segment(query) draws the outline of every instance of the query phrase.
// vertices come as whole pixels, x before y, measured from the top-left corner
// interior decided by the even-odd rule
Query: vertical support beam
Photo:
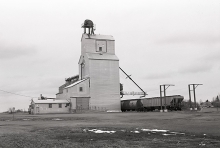
[[[164,112],[167,112],[167,108],[166,99],[166,90],[165,85],[163,85],[164,87],[164,104],[165,102],[164,107]]]
[[[162,105],[163,107],[162,102],[162,92],[161,88],[162,86],[160,84],[160,100],[161,108],[160,112],[164,112],[163,111]]]
[[[189,94],[189,98],[190,110],[192,110],[192,105],[191,98],[191,94],[190,85],[188,85]]]
[[[71,97],[70,100],[70,113],[72,113],[72,106]]]
[[[80,74],[81,72],[80,78],[81,76],[81,81],[82,79],[82,64],[80,64],[81,70]]]
[[[194,102],[195,106],[194,110],[197,110],[196,98],[195,91],[195,84],[193,84],[193,88],[194,96]]]
[[[191,106],[190,110],[192,110],[192,106],[191,97],[190,90],[191,92],[190,85],[192,85],[193,89],[192,87],[193,91],[192,89],[194,96],[194,106],[195,104],[194,110],[197,110],[196,95],[195,92],[196,87],[200,85],[204,85],[202,84],[189,84],[189,90],[190,104],[190,108]]]

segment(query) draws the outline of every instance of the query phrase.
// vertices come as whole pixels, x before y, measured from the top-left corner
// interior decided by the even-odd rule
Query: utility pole
[[[176,86],[172,84],[162,84],[164,85],[160,85],[160,98],[161,108],[160,112],[163,112],[163,106],[162,95],[162,91],[164,94],[164,112],[167,112],[167,108],[166,97],[166,89],[171,86]],[[163,87],[163,92],[162,90]]]
[[[189,100],[190,106],[190,110],[192,110],[192,106],[191,97],[191,90],[192,92],[193,90],[194,99],[194,103],[195,107],[194,105],[194,110],[197,110],[196,98],[195,89],[198,87],[196,86],[202,85],[204,84],[188,84],[189,94]],[[192,85],[192,90],[191,89],[190,85],[191,87]]]
[[[192,110],[191,95],[190,85],[188,85],[189,94],[189,98],[190,110]]]
[[[217,94],[217,96],[215,102],[217,109],[217,113],[218,111],[219,105],[220,101],[219,103],[219,98]]]
[[[162,86],[160,84],[160,100],[161,108],[160,112],[163,112],[162,101],[162,87],[161,89]]]

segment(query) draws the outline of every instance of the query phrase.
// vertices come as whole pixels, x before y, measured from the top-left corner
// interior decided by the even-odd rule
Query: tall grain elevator
[[[94,27],[93,22],[90,22],[90,20],[86,20],[82,26],[84,28],[84,32],[81,39],[81,54],[79,62],[79,79],[84,79],[89,78],[90,100],[90,107],[103,107],[109,110],[120,110],[120,93],[119,70],[119,60],[115,53],[115,41],[112,35],[102,35],[94,34]],[[88,32],[85,30],[88,29]]]
[[[61,99],[70,100],[71,104],[71,109],[76,109],[79,107],[86,106],[83,104],[89,104],[84,108],[93,109],[97,109],[114,110],[119,111],[121,110],[120,99],[120,93],[119,70],[119,60],[115,53],[115,41],[112,35],[99,35],[94,33],[94,23],[90,20],[85,20],[83,24],[82,23],[82,28],[84,28],[84,32],[81,38],[81,55],[78,63],[79,69],[79,75],[77,76],[66,79],[66,84],[62,85],[59,89],[59,93],[55,94],[57,99]],[[67,81],[70,80],[71,82]],[[74,79],[77,78],[77,80]]]

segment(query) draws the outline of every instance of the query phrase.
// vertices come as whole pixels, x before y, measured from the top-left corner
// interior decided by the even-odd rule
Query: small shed
[[[34,98],[31,102],[30,109],[30,113],[33,114],[39,114],[56,113],[69,113],[70,111],[70,102],[66,100],[57,100],[53,99],[41,100],[36,100],[38,99],[34,100]]]

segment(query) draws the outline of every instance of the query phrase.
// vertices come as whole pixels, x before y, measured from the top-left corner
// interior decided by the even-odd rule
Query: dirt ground
[[[51,114],[41,115],[15,114],[13,121],[13,115],[9,114],[0,114],[0,147],[4,148],[11,147],[81,147],[149,147],[204,147],[214,148],[220,147],[220,111],[204,109],[198,112],[192,111],[180,111],[164,113],[156,112],[136,112],[114,113],[88,113],[66,114]]]

